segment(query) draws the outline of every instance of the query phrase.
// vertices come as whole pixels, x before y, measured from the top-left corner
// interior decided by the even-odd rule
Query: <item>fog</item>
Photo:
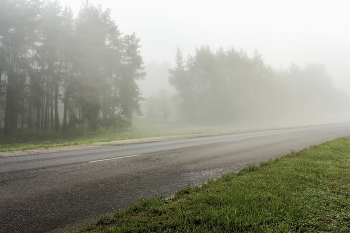
[[[262,56],[263,61],[266,66],[270,66],[277,72],[287,72],[293,64],[303,69],[311,64],[319,64],[323,65],[330,81],[338,89],[350,96],[350,28],[348,24],[350,18],[346,11],[347,7],[344,1],[325,2],[315,1],[302,1],[284,2],[271,0],[265,1],[241,1],[237,2],[217,1],[213,2],[193,1],[189,2],[180,0],[175,2],[153,1],[141,1],[137,0],[112,2],[104,0],[92,0],[91,2],[110,8],[112,17],[118,25],[120,30],[127,33],[135,32],[142,46],[141,53],[144,60],[147,74],[144,80],[138,82],[143,97],[152,100],[163,91],[174,97],[177,92],[174,86],[169,85],[167,69],[175,67],[175,55],[177,47],[181,49],[184,59],[189,55],[194,56],[197,49],[204,45],[209,47],[214,54],[219,48],[240,50],[244,50],[249,57],[253,57],[253,53],[256,48]],[[80,4],[67,1],[61,3],[69,4],[77,12]],[[146,100],[142,105],[145,113],[149,104]],[[341,119],[345,120],[349,111],[345,110]],[[349,108],[348,104],[341,104],[342,108]],[[317,82],[317,78],[312,81]]]
[[[295,1],[288,3],[277,1],[249,1],[228,3],[224,1],[209,3],[198,1],[178,1],[169,3],[162,1],[109,1],[105,0],[73,1],[3,0],[0,4],[0,132],[3,124],[5,134],[27,127],[58,132],[79,125],[83,129],[85,122],[95,132],[99,127],[111,128],[131,127],[136,121],[147,122],[178,123],[194,125],[229,125],[252,128],[297,126],[348,121],[350,117],[350,18],[346,11],[347,7],[343,0],[330,3],[314,1]]]
[[[265,63],[271,65],[277,69],[290,67],[291,62],[303,67],[306,63],[321,63],[325,65],[332,78],[332,82],[338,87],[350,92],[350,32],[348,8],[346,1],[341,0],[335,1],[298,1],[286,2],[274,0],[260,1],[256,0],[250,1],[239,1],[231,2],[218,0],[214,2],[190,1],[179,0],[174,2],[154,0],[146,1],[137,0],[123,1],[89,0],[93,3],[111,8],[112,17],[116,22],[122,32],[129,33],[134,32],[141,40],[141,54],[146,64],[152,61],[169,63],[174,66],[174,58],[177,47],[181,48],[185,57],[189,54],[193,54],[195,48],[204,45],[209,45],[214,51],[220,47],[227,48],[232,47],[238,50],[242,48],[251,55],[256,48],[263,55]],[[78,12],[81,1],[75,1],[61,0],[62,4],[69,4],[74,11]]]

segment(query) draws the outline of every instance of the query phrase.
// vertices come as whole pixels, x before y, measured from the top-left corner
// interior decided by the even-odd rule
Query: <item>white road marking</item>
[[[101,162],[106,161],[115,160],[125,158],[134,157],[139,156],[141,155],[132,155],[128,156],[125,156],[113,158],[104,159],[100,160],[89,161],[89,163]]]

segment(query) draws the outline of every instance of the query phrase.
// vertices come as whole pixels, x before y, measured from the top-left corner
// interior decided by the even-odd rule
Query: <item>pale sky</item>
[[[213,52],[221,46],[225,49],[232,47],[237,50],[241,48],[251,55],[256,48],[263,56],[265,63],[277,69],[281,67],[285,69],[293,62],[302,67],[307,63],[321,63],[325,65],[336,86],[346,90],[350,93],[350,1],[344,0],[334,0],[330,1],[318,0],[295,0],[291,1],[275,0],[206,1],[192,0],[163,1],[157,0],[126,0],[122,1],[90,0],[95,5],[101,4],[105,8],[111,8],[112,16],[121,32],[128,34],[134,32],[141,40],[141,54],[146,64],[150,61],[154,60],[159,62],[166,61],[173,65],[177,46],[181,49],[185,58],[190,54],[194,54],[195,48],[204,45],[209,45]],[[61,0],[62,5],[70,5],[74,12],[78,12],[82,1],[78,0]]]

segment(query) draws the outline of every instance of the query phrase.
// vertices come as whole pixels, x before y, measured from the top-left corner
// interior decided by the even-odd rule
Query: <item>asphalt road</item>
[[[337,138],[350,135],[350,124],[340,124],[314,127],[246,133],[196,137],[166,140],[155,142],[134,144],[101,146],[96,148],[30,155],[0,157],[0,232],[43,232],[52,231],[70,226],[78,226],[85,222],[96,219],[99,215],[103,215],[127,206],[142,198],[171,195],[176,191],[189,185],[196,185],[229,172],[234,172],[249,164],[255,163],[296,150]]]

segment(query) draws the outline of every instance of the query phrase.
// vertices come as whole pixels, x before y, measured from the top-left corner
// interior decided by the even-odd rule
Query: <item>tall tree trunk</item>
[[[116,100],[115,102],[116,96],[116,89],[114,92],[113,100],[112,113],[113,127],[114,128],[116,128],[116,111],[115,106],[116,108],[115,104]]]
[[[29,90],[29,96],[28,111],[28,128],[31,129],[32,129],[33,125],[32,113],[32,109],[33,93],[34,95],[36,94],[31,92],[33,91],[30,89]],[[35,69],[34,54],[33,50],[32,49],[31,65],[32,69]],[[32,86],[34,84],[33,80],[33,76],[31,73],[29,77],[30,79],[30,85]],[[36,127],[37,129],[37,126]]]
[[[103,95],[102,98],[102,124],[103,126],[108,127],[107,118],[106,103],[106,101]]]
[[[11,92],[12,87],[8,85],[6,89],[6,98],[5,115],[4,134],[7,135],[11,133],[11,119],[13,104],[13,100]]]
[[[55,132],[58,132],[60,127],[59,122],[59,114],[58,105],[59,87],[59,80],[60,76],[58,77],[56,76],[54,84],[54,97],[55,101],[54,105],[55,111]],[[63,61],[62,54],[60,58],[59,70],[58,75],[61,75],[62,65],[62,59]]]
[[[45,106],[45,110],[44,119],[45,117],[44,124],[44,130],[50,129],[49,128],[49,103],[50,99],[49,92],[50,94],[49,89],[49,84],[47,81],[46,90]]]
[[[12,108],[11,125],[11,130],[15,130],[13,131],[17,130],[18,122],[18,114],[16,108]]]
[[[50,122],[51,130],[54,130],[54,112],[53,97],[53,87],[51,84],[50,97]]]
[[[42,99],[42,101],[40,101],[41,106],[40,108],[41,112],[40,123],[40,129],[43,130],[44,128],[44,118],[45,102],[45,97],[43,94]]]
[[[59,118],[58,103],[58,99],[59,91],[58,82],[55,82],[55,94],[54,92],[55,98],[54,96],[55,100],[55,107],[54,105],[55,109],[55,132],[58,132],[60,127],[59,124]]]
[[[49,100],[50,101],[49,93],[47,93],[46,99],[45,114],[45,123],[44,121],[45,126],[45,130],[48,130],[49,128],[49,116],[50,118],[49,111],[50,104]]]
[[[28,109],[28,129],[32,129],[32,104],[30,99],[29,98]]]
[[[36,130],[39,131],[41,127],[40,128],[41,118],[40,120],[41,113],[40,109],[41,103],[38,103],[37,106],[37,115],[36,126]]]
[[[25,102],[25,98],[23,94],[22,99],[21,114],[21,129],[23,129],[24,125],[24,120],[25,108],[24,106]]]
[[[43,120],[43,129],[46,130],[47,128],[47,116],[48,118],[47,113],[47,107],[48,99],[46,94],[44,100],[44,105],[43,109],[44,113]]]
[[[68,110],[69,96],[67,88],[65,91],[64,104],[63,122],[63,124],[62,129],[65,130],[66,130],[67,126],[67,120]]]
[[[12,71],[10,71],[8,77],[8,82],[6,90],[6,97],[5,116],[5,122],[4,131],[5,135],[10,134],[16,127],[15,121],[17,121],[17,119],[15,119],[15,104],[14,97],[15,93],[13,81],[14,77],[14,72]]]
[[[79,128],[82,128],[81,117],[82,119],[82,112],[81,107],[78,107],[78,116],[79,124]]]

